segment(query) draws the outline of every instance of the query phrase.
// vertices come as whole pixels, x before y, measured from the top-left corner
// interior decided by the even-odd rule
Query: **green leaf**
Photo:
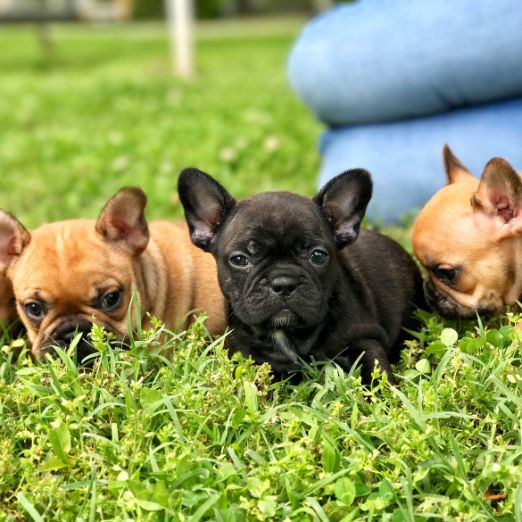
[[[437,357],[440,357],[446,353],[448,346],[441,341],[439,340],[428,345],[426,349],[426,354],[433,355]]]
[[[141,395],[140,400],[142,405],[144,409],[148,415],[152,415],[162,404],[163,400],[163,395],[158,391],[154,389],[148,388],[143,388],[141,391]]]
[[[412,519],[407,515],[409,514],[405,513],[403,509],[399,508],[393,512],[391,519],[391,522],[408,522]]]
[[[39,397],[47,397],[53,394],[53,391],[52,387],[45,386],[33,383],[23,378],[19,380],[24,383],[31,392],[35,395]]]
[[[496,329],[491,329],[486,334],[486,339],[488,343],[495,347],[502,348],[510,344],[510,340],[505,337],[500,331]]]
[[[464,337],[459,344],[459,348],[462,352],[470,354],[476,354],[483,346],[483,339],[479,338]]]
[[[347,506],[351,506],[355,500],[356,494],[356,490],[355,485],[353,481],[347,478],[341,478],[336,482],[334,491],[337,498],[339,502]]]
[[[245,402],[248,410],[252,415],[258,412],[257,388],[254,383],[245,380],[243,382],[243,386],[245,398]]]
[[[41,465],[39,469],[43,471],[52,471],[64,468],[68,466],[68,463],[64,463],[62,459],[58,457],[51,453],[50,452],[48,456],[45,460]]]
[[[415,365],[415,367],[420,373],[427,374],[431,373],[431,367],[430,362],[426,359],[420,359]]]
[[[321,522],[329,522],[329,518],[324,511],[322,507],[316,499],[312,497],[306,497],[306,503],[310,505]]]
[[[249,477],[247,481],[247,487],[248,491],[253,497],[257,498],[261,498],[266,491],[270,489],[270,483],[266,480],[261,480],[260,478],[253,476],[255,477]]]
[[[227,462],[223,462],[218,465],[216,473],[217,477],[219,481],[224,481],[233,476],[237,475],[237,469],[231,464]]]
[[[274,517],[276,513],[277,509],[277,496],[273,495],[269,495],[264,497],[258,501],[258,507],[261,513],[266,517]]]
[[[49,430],[49,440],[54,451],[58,458],[65,464],[69,464],[69,459],[68,454],[71,447],[71,438],[68,426],[62,422],[58,421],[57,425],[53,428]]]
[[[522,483],[518,485],[515,495],[515,521],[518,522],[522,522]]]
[[[207,512],[219,499],[220,495],[218,494],[213,494],[199,507],[191,518],[191,522],[198,522]]]
[[[35,522],[44,522],[44,520],[38,512],[34,506],[22,493],[17,495],[17,500],[19,501],[23,508]]]
[[[366,496],[367,495],[371,492],[371,488],[358,476],[356,476],[354,480],[355,489],[356,495],[356,497]]]
[[[458,338],[458,334],[454,329],[450,328],[444,328],[441,333],[440,338],[443,344],[450,348],[452,346],[457,342]]]
[[[323,448],[323,464],[326,472],[334,473],[338,471],[340,467],[341,456],[339,451],[334,442],[330,438],[323,434],[323,438],[322,442]]]
[[[144,509],[148,511],[160,511],[164,509],[164,507],[159,504],[155,502],[149,501],[148,500],[136,499],[136,503],[143,509]]]
[[[366,501],[360,505],[362,509],[369,511],[373,510],[380,511],[384,510],[392,501],[394,497],[394,493],[392,488],[388,481],[384,480],[379,484],[379,491],[370,494]]]
[[[379,494],[381,497],[391,501],[394,497],[394,493],[393,489],[391,485],[388,480],[383,480],[379,485]]]

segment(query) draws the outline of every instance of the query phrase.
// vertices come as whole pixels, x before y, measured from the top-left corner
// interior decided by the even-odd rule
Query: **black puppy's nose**
[[[300,284],[298,279],[290,276],[279,276],[272,279],[270,285],[272,291],[282,297],[289,297],[296,289]]]

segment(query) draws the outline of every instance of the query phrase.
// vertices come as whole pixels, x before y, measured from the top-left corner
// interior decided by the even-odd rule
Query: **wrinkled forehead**
[[[18,282],[23,282],[24,287],[40,287],[69,285],[76,286],[86,282],[85,279],[93,276],[101,280],[105,277],[112,277],[118,267],[125,263],[125,256],[120,255],[116,249],[108,249],[103,240],[95,231],[94,222],[78,220],[74,221],[45,225],[36,230],[32,235],[31,241],[21,257],[15,275]]]
[[[417,227],[413,239],[413,246],[416,257],[425,265],[444,263],[452,265],[462,265],[482,256],[490,249],[494,249],[494,242],[477,223],[470,204],[469,208],[453,212],[444,211],[437,214],[437,220],[424,224],[423,228]]]
[[[471,202],[471,197],[473,193],[465,184],[448,185],[436,193],[421,210],[413,226],[412,235],[414,249],[416,254],[440,244],[451,244],[457,238],[463,239],[463,233],[473,233],[475,227]]]
[[[46,266],[63,264],[70,267],[89,259],[94,260],[104,256],[101,246],[102,242],[101,238],[95,231],[94,222],[79,220],[73,220],[43,225],[32,233],[31,240],[23,255],[23,260],[34,267],[38,265],[38,259]]]
[[[272,243],[305,243],[311,241],[330,238],[331,234],[328,223],[318,207],[311,199],[290,193],[280,192],[259,194],[243,200],[238,203],[235,212],[226,228],[225,235],[225,242],[238,244],[251,239],[264,243],[268,246]]]

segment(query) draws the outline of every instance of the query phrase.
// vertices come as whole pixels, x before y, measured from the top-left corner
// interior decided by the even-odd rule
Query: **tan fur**
[[[507,221],[486,199],[491,197],[492,173],[504,183],[508,164],[504,160],[494,159],[489,162],[480,181],[467,170],[446,145],[444,152],[444,162],[446,166],[448,184],[436,193],[420,212],[412,231],[412,238],[414,253],[426,270],[432,284],[442,296],[457,305],[458,316],[470,316],[477,310],[495,310],[506,304],[513,304],[522,293],[522,244],[521,231],[516,218]],[[441,281],[433,271],[433,266],[446,267],[458,267],[458,277],[452,285]]]
[[[4,275],[0,274],[0,323],[4,323],[8,325],[15,321],[17,316],[16,312],[16,308],[14,304],[14,297],[11,284],[10,282]]]
[[[476,183],[477,180],[460,161],[453,153],[448,145],[446,143],[443,148],[443,160],[445,168],[447,182],[448,184],[465,182],[472,183]]]
[[[202,252],[192,245],[186,225],[163,222],[149,223],[150,239],[145,250],[134,257],[124,248],[105,239],[95,230],[96,220],[70,220],[43,225],[32,233],[30,243],[7,269],[8,277],[12,280],[19,313],[27,329],[34,353],[38,356],[40,347],[68,315],[78,321],[92,319],[123,338],[127,333],[127,313],[133,286],[137,289],[141,304],[143,326],[149,326],[146,312],[164,321],[169,328],[183,328],[187,326],[190,312],[197,310],[206,312],[209,317],[207,326],[213,334],[223,333],[225,326],[223,297],[218,285],[215,262],[211,255]],[[124,288],[123,304],[112,314],[106,314],[92,304],[101,290],[108,291]],[[22,304],[40,298],[48,304],[48,312],[37,328],[25,315]]]

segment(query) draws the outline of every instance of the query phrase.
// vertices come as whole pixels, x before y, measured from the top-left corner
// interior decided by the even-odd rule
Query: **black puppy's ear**
[[[187,168],[180,173],[178,181],[178,191],[181,202],[184,208],[185,216],[190,230],[192,243],[206,251],[211,251],[211,244],[220,225],[228,213],[234,206],[236,201],[220,184],[207,174],[194,168]]]
[[[372,181],[369,173],[363,169],[354,169],[343,173],[330,180],[313,199],[319,206],[331,224],[334,231],[336,242],[339,249],[354,242],[358,237],[360,225],[372,194]]]
[[[118,243],[133,255],[137,255],[143,252],[147,246],[149,241],[149,232],[147,223],[144,214],[147,199],[145,194],[139,187],[128,187],[122,189],[113,196],[104,206],[96,223],[96,231],[109,241]]]

